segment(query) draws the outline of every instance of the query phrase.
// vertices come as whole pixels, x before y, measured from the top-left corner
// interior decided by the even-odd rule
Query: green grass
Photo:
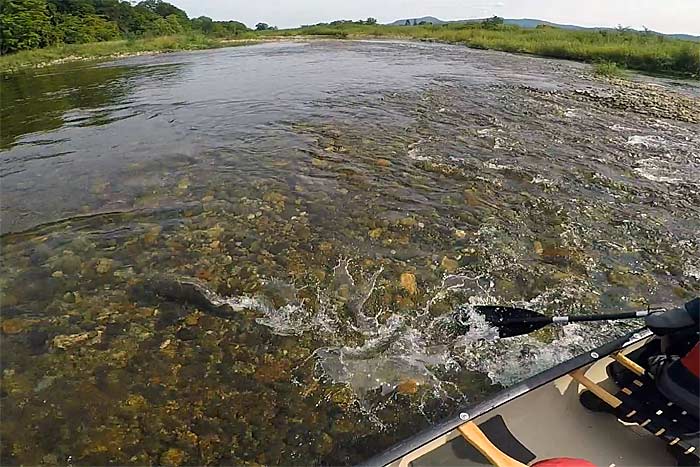
[[[615,77],[621,78],[626,76],[626,70],[616,64],[617,63],[606,61],[594,63],[594,72],[597,76],[608,77],[614,78]]]
[[[123,40],[82,44],[69,44],[39,49],[29,50],[0,56],[0,72],[6,72],[28,67],[38,66],[64,60],[97,59],[114,57],[145,52],[168,52],[184,50],[196,50],[239,45],[244,45],[255,41],[255,35],[237,36],[232,40],[227,40],[207,37],[200,34],[190,34],[186,35],[167,36],[130,40]]]
[[[337,26],[315,26],[275,32],[279,35],[323,35],[335,37],[385,37],[435,41],[467,45],[471,47],[568,59],[592,63],[603,62],[613,63],[622,68],[658,73],[668,73],[700,77],[700,43],[672,39],[661,36],[625,31],[574,31],[548,27],[533,29],[526,29],[510,26],[494,28],[484,28],[479,25],[411,26],[395,26],[344,24]]]
[[[446,42],[484,49],[490,49],[581,61],[596,64],[596,72],[609,76],[623,69],[637,70],[654,73],[700,77],[700,43],[672,39],[661,36],[625,31],[574,31],[548,27],[533,29],[526,29],[510,26],[487,28],[475,24],[466,25],[454,24],[439,26],[401,26],[363,25],[347,23],[339,25],[321,25],[294,29],[257,32],[252,31],[236,37],[234,42],[200,35],[187,35],[64,46],[21,52],[0,57],[0,72],[27,66],[34,66],[68,57],[102,58],[125,54],[152,51],[192,50],[235,45],[239,44],[238,39],[263,40],[296,36],[311,36],[335,38],[390,38]]]

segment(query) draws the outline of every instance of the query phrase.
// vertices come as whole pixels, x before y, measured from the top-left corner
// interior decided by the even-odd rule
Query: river
[[[700,293],[700,86],[695,82],[636,76],[630,82],[595,79],[588,65],[439,44],[367,41],[314,41],[281,43],[131,58],[103,64],[73,63],[5,76],[2,81],[0,180],[2,192],[2,390],[1,465],[74,464],[349,464],[359,462],[465,406],[639,324],[607,323],[550,328],[528,336],[499,341],[469,308],[472,304],[520,304],[551,314],[637,309],[650,304],[680,303]],[[451,327],[454,309],[471,316],[473,324],[466,336]]]

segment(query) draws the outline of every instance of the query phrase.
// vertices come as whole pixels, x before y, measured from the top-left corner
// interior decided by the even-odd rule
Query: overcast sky
[[[373,16],[383,23],[402,18],[433,16],[443,19],[457,19],[478,18],[495,15],[511,18],[533,18],[584,26],[603,26],[614,27],[620,24],[638,29],[644,26],[657,31],[667,33],[686,33],[700,35],[700,0],[377,0],[169,0],[183,9],[191,16],[205,15],[217,20],[235,19],[252,26],[261,21],[283,28],[329,21],[336,19],[359,19]]]

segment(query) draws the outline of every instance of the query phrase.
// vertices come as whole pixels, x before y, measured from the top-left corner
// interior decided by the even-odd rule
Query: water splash
[[[483,276],[447,275],[436,289],[432,291],[423,306],[406,314],[383,313],[384,319],[366,315],[362,308],[375,291],[381,268],[365,278],[349,273],[349,260],[340,260],[334,271],[334,276],[329,286],[318,290],[319,310],[310,310],[296,301],[296,293],[287,294],[292,301],[276,308],[264,304],[269,298],[230,299],[239,304],[245,303],[264,314],[256,321],[280,335],[296,335],[309,332],[326,340],[327,346],[316,349],[314,356],[319,373],[338,383],[347,384],[362,403],[367,394],[379,390],[385,397],[407,385],[416,392],[418,387],[428,397],[448,397],[456,392],[463,397],[451,382],[441,378],[441,374],[468,371],[486,374],[493,384],[507,386],[547,369],[622,333],[620,325],[609,323],[594,325],[572,325],[554,330],[556,337],[550,341],[530,335],[500,339],[496,328],[490,325],[474,306],[500,302],[492,293],[495,284]],[[525,306],[544,310],[549,304],[564,306],[582,291],[569,291],[568,295],[551,292],[536,297]],[[455,313],[431,316],[431,307],[438,302],[457,297],[464,303]],[[348,338],[348,327],[362,335],[361,343]],[[343,322],[343,310],[352,310],[352,323]]]
[[[574,323],[557,329],[555,339],[550,342],[544,342],[530,335],[486,341],[465,339],[460,345],[464,356],[464,369],[486,374],[493,383],[507,387],[559,364],[621,335],[623,331],[637,328],[641,325],[612,323],[579,325]]]
[[[656,135],[634,135],[629,137],[628,138],[626,144],[630,146],[641,146],[647,148],[655,148],[664,146],[668,142],[663,138]]]

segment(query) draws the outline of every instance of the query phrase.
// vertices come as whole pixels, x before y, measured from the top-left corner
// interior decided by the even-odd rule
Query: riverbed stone
[[[58,257],[54,263],[54,272],[59,270],[66,274],[75,274],[80,271],[82,262],[80,257],[75,254],[71,251],[66,251],[62,256]]]
[[[185,452],[183,450],[176,448],[170,448],[161,455],[159,460],[162,465],[169,467],[177,467],[181,465],[185,462],[186,456]]]
[[[11,335],[22,333],[24,331],[32,324],[32,321],[26,319],[20,318],[10,318],[8,319],[2,319],[0,326],[4,334]]]
[[[447,256],[444,256],[442,259],[440,264],[441,268],[450,273],[454,272],[458,269],[459,265],[458,261],[454,259]]]
[[[400,281],[401,287],[411,295],[416,295],[418,292],[418,288],[415,274],[409,272],[401,273]]]
[[[115,262],[111,259],[107,258],[100,258],[96,264],[95,269],[98,274],[105,274],[111,271]]]
[[[59,335],[53,338],[52,344],[54,348],[63,350],[67,350],[76,346],[87,343],[95,338],[97,335],[89,331],[87,332],[69,335]]]
[[[413,379],[408,379],[403,381],[396,386],[396,390],[399,394],[408,395],[416,394],[418,392],[419,384],[417,380]]]

